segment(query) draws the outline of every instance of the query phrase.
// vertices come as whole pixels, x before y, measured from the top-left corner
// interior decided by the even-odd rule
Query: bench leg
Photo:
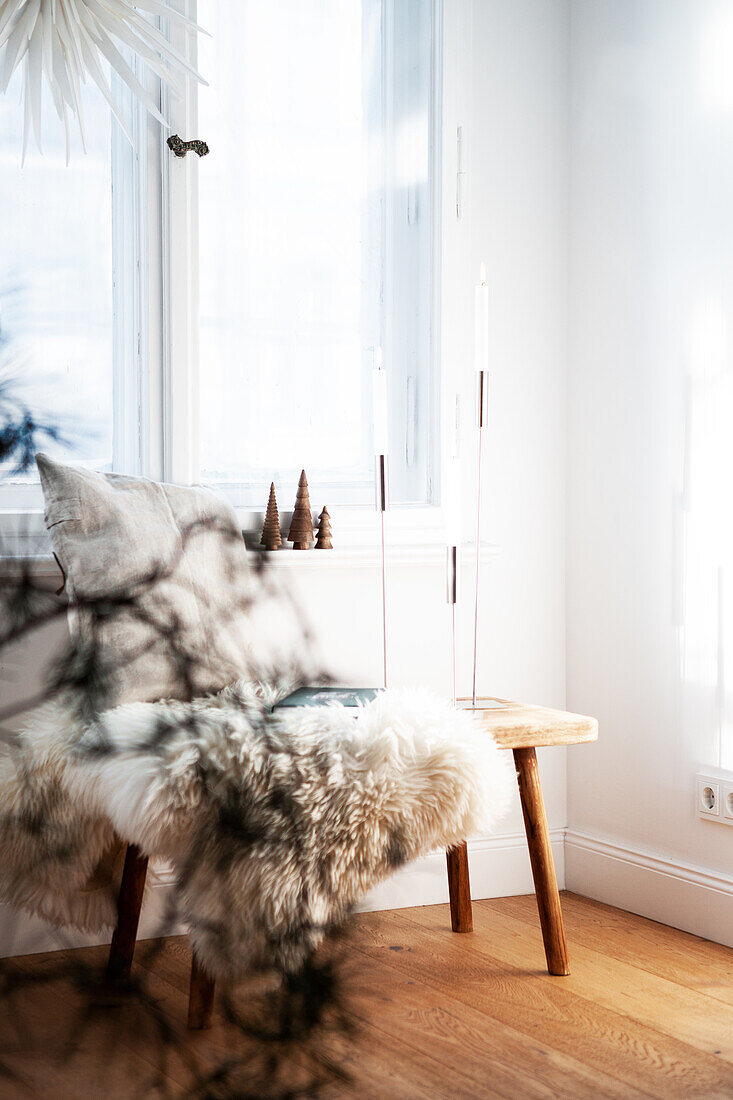
[[[118,899],[118,921],[112,938],[107,970],[107,977],[112,980],[123,979],[129,975],[133,957],[144,890],[148,861],[135,845],[129,845],[126,852],[123,872]]]
[[[201,1030],[210,1028],[212,1020],[215,986],[215,982],[201,967],[194,952],[192,958],[189,998],[188,1017],[188,1028]]]
[[[452,931],[459,933],[473,932],[472,909],[467,844],[464,842],[446,851]]]
[[[516,767],[523,814],[548,969],[550,974],[558,976],[569,975],[569,965],[562,913],[535,750],[534,748],[520,748],[513,750]]]

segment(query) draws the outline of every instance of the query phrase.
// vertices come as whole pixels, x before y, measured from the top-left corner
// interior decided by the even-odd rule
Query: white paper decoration
[[[89,79],[100,89],[129,140],[130,135],[105,75],[101,59],[105,59],[155,119],[164,121],[154,100],[140,82],[120,50],[120,45],[128,47],[171,88],[180,93],[179,79],[187,72],[203,83],[199,74],[151,23],[144,14],[160,16],[198,31],[195,24],[159,0],[43,0],[0,0],[0,92],[5,93],[15,71],[23,65],[24,130],[23,153],[25,159],[31,125],[40,151],[41,147],[41,97],[43,78],[47,81],[57,113],[64,124],[68,162],[71,115],[77,119],[83,147],[86,152],[83,112],[79,87]]]

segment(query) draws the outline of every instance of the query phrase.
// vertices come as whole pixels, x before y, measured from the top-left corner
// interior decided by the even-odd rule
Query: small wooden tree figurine
[[[264,523],[262,531],[260,543],[266,550],[271,551],[277,550],[282,544],[282,539],[280,530],[278,509],[276,500],[274,483],[271,483],[270,491]]]
[[[333,549],[332,537],[331,518],[325,505],[318,519],[318,527],[317,534],[316,549]]]
[[[295,507],[287,539],[292,542],[295,550],[308,550],[313,540],[313,526],[310,506],[308,486],[304,469],[300,476],[296,497]]]

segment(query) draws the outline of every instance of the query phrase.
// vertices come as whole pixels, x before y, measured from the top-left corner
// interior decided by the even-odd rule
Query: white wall
[[[565,500],[568,118],[568,4],[543,0],[476,0],[473,21],[473,107],[471,159],[472,235],[470,282],[476,281],[480,260],[486,259],[491,299],[492,363],[485,495],[486,537],[503,548],[487,586],[484,636],[487,646],[484,688],[561,707],[564,702]]]
[[[486,260],[491,297],[492,365],[490,384],[490,421],[485,448],[484,536],[502,549],[483,577],[479,690],[483,692],[563,707],[565,700],[565,496],[568,137],[568,4],[561,0],[476,0],[472,10],[472,111],[469,139],[471,245],[466,283],[476,282],[480,261]],[[551,829],[562,830],[566,821],[564,750],[540,752],[540,764]],[[465,586],[462,668],[468,673],[471,661],[470,584]],[[508,829],[518,836],[523,831],[518,799]],[[466,407],[472,409],[474,379],[470,357]],[[562,848],[558,845],[559,872],[562,878]],[[470,693],[470,680],[465,676],[465,694]]]
[[[473,288],[481,260],[488,262],[496,340],[484,489],[487,520],[483,537],[502,548],[482,566],[483,603],[479,687],[482,692],[558,706],[564,705],[565,671],[564,529],[567,210],[568,3],[563,0],[480,0],[462,7],[465,20],[461,30],[454,17],[461,4],[445,4],[448,78],[461,85],[448,94],[451,122],[445,135],[448,163],[458,112],[466,130],[471,170],[465,222],[446,229],[459,242],[455,252],[448,240],[447,258],[462,254],[468,263],[448,270],[444,334],[453,334],[446,366],[464,392],[467,410],[473,401],[472,326]],[[291,569],[321,641],[325,659],[347,679],[379,683],[379,574],[375,564],[355,566],[335,555]],[[444,553],[439,547],[431,563],[396,562],[391,572],[391,668],[393,684],[423,684],[449,693],[449,621],[445,598]],[[531,883],[518,798],[499,838],[478,841],[472,848],[473,889],[476,897],[530,891]],[[368,900],[369,905],[422,904],[447,898],[443,858],[437,856],[409,869]],[[541,753],[541,769],[561,881],[566,801],[564,751]],[[472,570],[466,565],[460,617],[460,692],[471,693]],[[42,648],[23,656],[16,688],[33,685]],[[446,208],[450,210],[453,179],[446,177]]]
[[[566,851],[568,887],[733,944],[733,829],[699,821],[693,807],[694,775],[699,768],[719,764],[727,710],[722,624],[729,610],[718,597],[718,566],[730,552],[729,524],[718,523],[730,509],[731,464],[722,467],[713,452],[731,433],[729,322],[733,297],[733,4],[713,0],[575,0],[571,14],[571,243],[567,570],[567,699],[570,709],[594,713],[601,723],[598,746],[573,748],[569,755],[569,830]]]
[[[482,614],[479,691],[563,707],[565,699],[565,495],[569,4],[562,0],[475,0],[474,4],[445,3],[446,126],[444,134],[448,166],[455,139],[454,119],[461,119],[468,147],[470,178],[466,214],[460,225],[447,225],[445,310],[443,320],[444,366],[456,374],[466,410],[473,410],[473,289],[482,259],[487,262],[494,337],[490,426],[486,441],[483,538],[501,549],[482,566]],[[450,692],[449,625],[442,549],[433,565],[394,564],[391,574],[391,665],[394,683],[426,685]],[[379,576],[376,569],[326,569],[304,568],[298,582],[329,659],[359,679],[379,677]],[[502,854],[475,858],[474,886],[477,897],[532,889],[518,797],[501,833],[508,839],[481,848]],[[562,749],[540,753],[543,784],[562,875],[562,831],[566,822],[565,759]],[[473,614],[471,558],[466,554],[459,616],[459,694],[470,695]],[[454,214],[454,180],[445,168],[445,219]],[[473,468],[470,426],[464,433],[466,473]],[[424,889],[411,895],[416,903],[438,897]],[[410,895],[385,891],[386,904]],[[439,864],[439,890],[444,891],[443,863]]]

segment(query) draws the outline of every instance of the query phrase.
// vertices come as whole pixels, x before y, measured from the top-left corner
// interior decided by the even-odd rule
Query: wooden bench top
[[[481,719],[483,727],[490,730],[501,747],[511,749],[575,744],[596,741],[598,736],[598,723],[595,718],[533,705],[525,704],[501,699],[477,699],[475,712]],[[460,699],[458,705],[465,709],[473,709],[471,699]]]

